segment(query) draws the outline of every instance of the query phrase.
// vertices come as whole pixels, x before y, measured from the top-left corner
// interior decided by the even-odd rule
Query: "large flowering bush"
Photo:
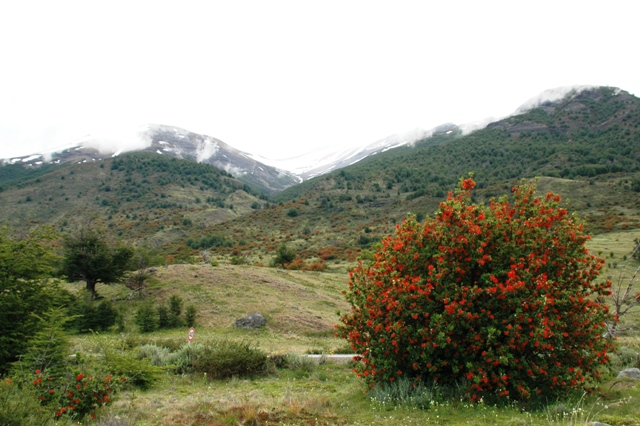
[[[549,193],[543,197],[535,196],[535,185],[523,185],[513,188],[513,201],[505,197],[486,206],[471,204],[470,193],[476,183],[470,178],[461,181],[460,188],[441,203],[435,217],[420,225],[411,217],[397,227],[396,234],[383,240],[371,264],[361,263],[352,270],[346,298],[353,308],[342,316],[337,333],[348,340],[362,361],[355,370],[371,387],[405,377],[417,382],[464,386],[471,400],[494,396],[524,400],[541,393],[547,398],[573,388],[592,389],[608,359],[609,344],[602,336],[609,309],[596,297],[610,294],[610,281],[595,282],[604,261],[590,254],[585,247],[588,236],[584,234],[581,224],[559,205],[560,197]]]

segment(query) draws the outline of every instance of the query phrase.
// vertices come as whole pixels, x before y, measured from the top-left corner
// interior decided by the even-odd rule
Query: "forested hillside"
[[[597,233],[637,227],[640,219],[637,208],[640,201],[640,100],[623,91],[610,88],[600,88],[582,92],[553,103],[548,102],[528,112],[491,124],[487,128],[465,136],[458,131],[418,141],[415,145],[394,149],[366,159],[354,165],[308,181],[277,194],[274,199],[281,203],[270,210],[239,218],[228,224],[207,229],[207,234],[246,243],[234,251],[248,253],[274,252],[278,245],[287,243],[296,248],[301,257],[317,260],[353,259],[380,237],[391,232],[395,224],[412,212],[421,217],[434,211],[437,205],[461,178],[472,172],[478,184],[477,202],[508,194],[514,183],[524,178],[540,178],[539,190],[558,192],[571,201],[568,207],[587,221],[590,232]]]
[[[266,203],[259,197],[265,197],[227,173],[212,166],[150,153],[132,153],[99,162],[48,168],[48,173],[20,180],[13,179],[14,184],[0,194],[0,216],[12,231],[23,230],[45,225],[51,225],[60,232],[73,231],[92,222],[93,226],[104,227],[115,237],[132,242],[141,240],[159,249],[167,241],[179,238],[196,223],[209,224],[225,221],[251,211],[250,205]]]
[[[90,223],[104,228],[116,238],[153,247],[165,255],[168,261],[199,259],[216,255],[239,262],[269,264],[284,243],[300,257],[296,266],[322,269],[326,262],[352,260],[366,252],[410,212],[421,218],[432,213],[459,179],[473,173],[479,188],[473,194],[477,202],[508,194],[515,183],[524,178],[539,178],[540,191],[555,191],[570,200],[569,208],[586,220],[589,231],[595,233],[636,228],[640,220],[637,209],[640,198],[640,99],[614,88],[596,88],[574,93],[559,101],[544,103],[533,109],[491,124],[486,128],[464,136],[459,129],[436,135],[407,146],[378,153],[353,165],[299,184],[270,197],[212,166],[150,153],[127,154],[101,161],[27,169],[16,166],[0,167],[0,216],[14,233],[49,224],[64,233]]]

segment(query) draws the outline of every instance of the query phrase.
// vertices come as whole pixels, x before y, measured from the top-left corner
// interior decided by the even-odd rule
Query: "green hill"
[[[38,226],[49,225],[62,232],[72,231],[89,223],[108,229],[109,233],[125,240],[143,242],[157,248],[169,241],[182,238],[196,224],[203,226],[223,222],[251,211],[251,204],[263,204],[265,196],[223,171],[209,165],[147,153],[132,153],[98,162],[49,167],[36,177],[26,175],[19,179],[5,180],[8,186],[0,195],[0,217],[11,230],[24,231]]]
[[[557,102],[544,104],[528,112],[491,124],[485,129],[466,135],[456,132],[436,136],[368,158],[354,165],[308,181],[283,191],[272,198],[280,203],[267,211],[261,211],[205,230],[205,234],[246,242],[240,249],[250,256],[275,253],[278,244],[290,244],[304,259],[351,260],[387,233],[410,212],[422,215],[431,213],[461,177],[473,172],[478,185],[474,197],[480,202],[509,193],[514,183],[523,178],[539,178],[539,190],[557,192],[570,201],[569,208],[587,220],[590,232],[598,233],[637,228],[640,221],[637,208],[640,202],[640,99],[613,88],[599,88],[571,95]],[[217,251],[229,252],[228,248]]]
[[[638,228],[640,221],[637,208],[640,201],[640,99],[614,88],[598,88],[570,94],[562,100],[544,103],[533,109],[491,124],[484,129],[465,135],[459,130],[442,134],[369,157],[353,165],[299,184],[270,197],[212,166],[148,153],[129,154],[98,162],[25,170],[6,165],[0,174],[0,217],[15,233],[43,225],[52,225],[63,233],[91,222],[105,228],[116,237],[158,249],[171,261],[188,259],[192,256],[234,258],[234,262],[269,263],[280,245],[287,244],[310,266],[321,268],[323,262],[344,262],[360,256],[412,211],[420,217],[432,213],[461,177],[473,171],[478,187],[473,196],[480,202],[509,193],[511,186],[520,179],[539,177],[539,190],[557,192],[570,201],[569,208],[587,220],[590,232],[598,233]]]

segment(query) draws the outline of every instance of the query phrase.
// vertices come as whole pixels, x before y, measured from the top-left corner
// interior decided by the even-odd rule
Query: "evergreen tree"
[[[186,309],[185,316],[185,320],[187,327],[194,327],[196,322],[197,312],[195,306],[191,303]]]
[[[181,297],[177,295],[172,295],[169,301],[169,307],[170,313],[169,322],[169,326],[173,327],[177,327],[181,325],[181,321],[180,317],[182,310],[183,301]]]
[[[14,367],[24,374],[33,374],[35,370],[47,371],[49,375],[61,372],[64,368],[69,350],[69,339],[67,335],[64,331],[64,325],[73,318],[68,316],[62,308],[57,308],[49,311],[39,318],[44,327],[39,331],[28,341],[25,353],[20,356],[20,360],[14,364]]]
[[[0,228],[0,374],[6,372],[10,363],[16,361],[18,356],[23,353],[27,346],[27,342],[45,325],[39,318],[51,309],[68,303],[70,299],[69,293],[60,288],[57,280],[48,278],[53,271],[53,265],[56,259],[51,248],[52,236],[45,233],[32,233],[26,239],[18,240],[9,237],[6,228]]]

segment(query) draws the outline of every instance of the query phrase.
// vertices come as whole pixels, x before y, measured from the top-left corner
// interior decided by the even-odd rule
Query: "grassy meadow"
[[[96,419],[82,422],[103,425],[419,425],[582,425],[597,421],[611,425],[640,425],[640,381],[615,379],[620,369],[640,366],[640,305],[620,317],[615,353],[599,392],[589,395],[568,395],[563,401],[549,400],[544,405],[468,403],[456,389],[427,388],[416,391],[400,384],[394,389],[379,388],[369,392],[353,372],[354,364],[312,363],[305,355],[350,353],[345,341],[333,336],[339,312],[350,308],[341,292],[347,289],[348,272],[358,257],[369,258],[375,245],[411,212],[421,219],[432,214],[460,179],[473,172],[477,185],[471,200],[483,204],[507,194],[520,180],[537,177],[538,195],[550,191],[561,195],[569,210],[585,220],[586,231],[594,235],[587,247],[607,260],[600,278],[612,280],[614,294],[623,294],[640,263],[630,255],[640,234],[640,133],[640,99],[612,88],[599,88],[577,98],[569,98],[502,120],[464,137],[460,131],[438,134],[416,143],[373,155],[352,165],[306,181],[273,195],[271,189],[203,164],[147,153],[130,153],[96,162],[27,168],[18,165],[0,167],[0,216],[11,235],[24,236],[43,227],[63,238],[91,226],[104,231],[105,239],[141,248],[162,260],[141,295],[120,284],[97,286],[97,292],[117,310],[119,319],[111,331],[68,335],[73,369],[96,375],[116,369],[130,379],[113,398],[113,403],[98,410]],[[231,347],[250,359],[269,356],[260,372],[215,378],[199,370],[179,367],[194,350]],[[139,330],[140,311],[155,315],[159,306],[167,307],[175,296],[197,311],[194,341],[187,344],[188,326],[143,333]],[[12,395],[17,386],[4,380],[0,382],[0,414],[21,409],[30,416],[1,424],[54,424],[53,415],[38,414],[37,399]],[[268,267],[283,244],[296,253],[298,270],[284,270]],[[259,311],[268,321],[260,330],[235,329],[234,320]],[[72,292],[82,295],[85,283],[63,285]],[[629,301],[640,292],[640,285],[633,281]],[[63,416],[56,424],[72,424]]]
[[[221,262],[219,267],[207,263],[170,265],[158,268],[146,290],[147,296],[141,299],[122,285],[99,285],[97,291],[107,299],[132,297],[114,303],[125,317],[124,330],[116,332],[74,335],[71,342],[72,352],[86,360],[110,351],[134,354],[143,345],[151,344],[175,349],[187,343],[187,327],[140,334],[134,322],[135,311],[144,303],[165,304],[172,295],[179,295],[186,304],[194,303],[199,314],[193,344],[227,340],[244,342],[269,354],[274,359],[289,357],[286,364],[272,363],[265,373],[247,378],[234,377],[215,381],[203,373],[177,373],[168,368],[158,373],[155,381],[146,388],[127,386],[116,395],[112,404],[99,410],[95,425],[257,425],[280,424],[303,425],[405,425],[413,424],[471,425],[583,425],[596,420],[612,425],[640,425],[640,382],[629,379],[615,379],[616,372],[625,367],[640,367],[639,308],[622,318],[623,324],[632,327],[617,339],[618,352],[612,355],[612,369],[596,394],[568,396],[564,401],[548,401],[547,405],[535,407],[516,403],[505,406],[466,403],[455,391],[430,388],[419,394],[399,391],[394,400],[390,392],[382,390],[366,392],[365,385],[352,373],[353,365],[328,362],[314,363],[305,358],[304,354],[329,354],[350,352],[345,342],[333,336],[333,326],[337,320],[336,311],[349,308],[340,292],[346,289],[348,264],[331,264],[326,272],[290,271],[245,265],[234,266]],[[589,244],[591,250],[607,258],[607,266],[602,277],[616,277],[623,267],[634,268],[638,265],[629,256],[637,233],[620,232],[596,236]],[[235,319],[258,311],[267,318],[267,326],[257,331],[233,328]],[[72,291],[82,291],[82,284],[69,284]]]

